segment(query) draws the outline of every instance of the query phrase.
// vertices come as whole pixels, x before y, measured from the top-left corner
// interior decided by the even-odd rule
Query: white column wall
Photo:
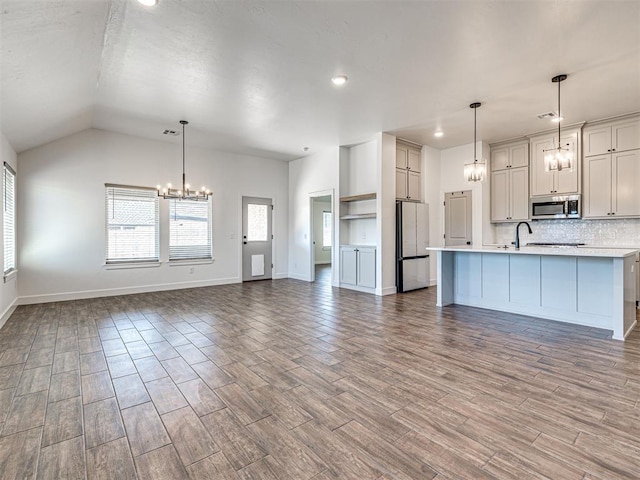
[[[18,217],[19,287],[20,303],[30,303],[239,282],[241,278],[241,199],[242,195],[272,198],[274,203],[274,277],[286,277],[288,272],[288,165],[284,162],[187,146],[186,151],[187,179],[193,183],[206,185],[213,190],[213,263],[193,266],[168,266],[168,207],[166,201],[160,199],[161,230],[160,234],[161,266],[156,268],[142,268],[114,270],[105,268],[105,183],[155,187],[168,181],[177,184],[181,181],[181,144],[151,140],[94,129],[90,129],[22,153],[18,156],[20,167],[18,179]]]
[[[289,256],[289,277],[302,280],[311,281],[311,242],[309,237],[311,221],[310,214],[310,194],[332,190],[334,195],[333,211],[336,212],[334,227],[334,242],[338,238],[335,233],[337,233],[339,205],[338,193],[339,147],[336,146],[315,154],[295,160],[289,163]],[[333,248],[332,264],[337,265],[337,254],[338,248]],[[333,282],[334,286],[337,281],[336,268],[332,268]]]

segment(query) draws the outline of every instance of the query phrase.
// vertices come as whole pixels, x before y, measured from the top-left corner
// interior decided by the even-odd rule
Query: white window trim
[[[14,269],[10,271],[6,273],[5,273],[3,277],[4,283],[6,283],[10,280],[16,277],[17,277],[18,270],[16,269]]]
[[[151,261],[129,262],[124,261],[122,262],[118,262],[106,263],[102,265],[104,269],[109,270],[131,269],[142,268],[149,268],[160,267],[163,262],[159,261]]]
[[[178,266],[199,265],[205,265],[214,263],[215,258],[211,258],[193,259],[177,259],[169,261],[169,266],[172,267]]]

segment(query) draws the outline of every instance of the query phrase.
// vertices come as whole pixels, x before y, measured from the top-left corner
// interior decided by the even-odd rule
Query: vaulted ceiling
[[[477,100],[484,104],[478,112],[478,138],[490,142],[553,128],[536,115],[557,109],[556,86],[550,78],[562,72],[570,76],[562,85],[564,124],[640,111],[640,0],[565,1],[445,0],[431,1],[266,1],[160,0],[155,7],[145,7],[134,0],[1,0],[1,130],[18,152],[91,127],[177,142],[161,134],[165,128],[179,129],[178,119],[190,120],[190,143],[288,161],[327,147],[364,142],[383,130],[439,149],[472,142],[473,116],[468,104]],[[331,84],[331,76],[344,72],[350,79],[341,89]],[[439,128],[445,134],[439,140],[432,135]]]

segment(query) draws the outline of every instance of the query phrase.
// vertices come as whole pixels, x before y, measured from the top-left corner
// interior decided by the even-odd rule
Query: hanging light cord
[[[185,126],[187,122],[185,121],[181,121],[183,131],[182,154],[182,164],[183,170],[182,179],[183,191],[183,195],[187,195],[186,188],[186,183],[185,162]]]
[[[477,161],[476,148],[476,136],[477,126],[476,128],[477,120],[477,108],[478,107],[474,108],[474,163],[478,162]]]
[[[558,126],[558,148],[561,148],[561,123],[562,119],[561,112],[561,104],[560,91],[560,87],[561,81],[558,81],[558,119],[559,117]]]

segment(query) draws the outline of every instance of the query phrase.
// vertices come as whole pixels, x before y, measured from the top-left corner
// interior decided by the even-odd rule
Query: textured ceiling
[[[135,0],[1,0],[1,130],[18,152],[90,127],[179,142],[160,134],[166,128],[179,129],[178,119],[190,120],[189,142],[202,146],[287,160],[336,145],[352,144],[370,140],[376,132],[387,131],[440,149],[472,142],[473,114],[468,105],[475,100],[484,103],[478,114],[478,139],[492,142],[554,127],[535,115],[556,109],[556,86],[549,81],[556,73],[570,74],[562,86],[564,123],[596,119],[640,110],[640,1],[487,1],[264,1],[160,0],[155,8],[144,7]],[[340,89],[329,82],[335,73],[347,73],[350,81]],[[432,136],[438,127],[446,134],[438,140]]]

